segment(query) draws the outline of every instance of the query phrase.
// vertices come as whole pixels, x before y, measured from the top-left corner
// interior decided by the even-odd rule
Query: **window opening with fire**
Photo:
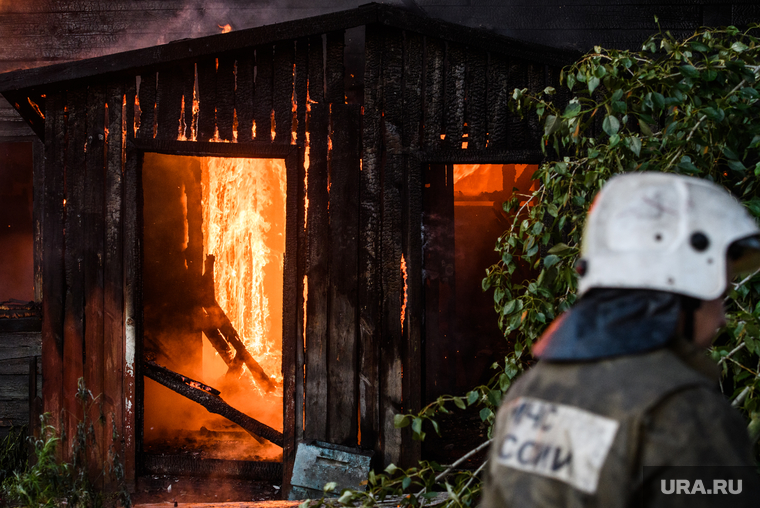
[[[282,159],[266,159],[176,156],[145,153],[143,168],[144,215],[144,266],[143,279],[145,360],[217,389],[225,404],[282,433],[283,426],[282,351],[283,272],[285,245],[286,201],[286,168]],[[249,433],[236,424],[146,377],[144,391],[144,428],[143,449],[145,454],[186,454],[195,459],[281,461],[283,448]]]
[[[499,328],[491,292],[482,292],[482,281],[488,268],[500,259],[494,248],[497,238],[509,228],[513,217],[503,211],[502,204],[515,193],[528,194],[536,187],[531,177],[538,166],[525,164],[472,164],[466,165],[436,164],[427,166],[423,202],[425,325],[424,399],[427,404],[443,394],[461,394],[486,381],[494,374],[490,367],[496,361],[502,361],[510,347]],[[478,445],[482,439],[477,432],[472,432],[472,422],[481,422],[478,413],[449,416],[456,420],[447,425],[455,433],[441,438],[429,435],[422,447],[425,458],[442,461],[452,460]],[[525,278],[530,268],[517,266],[513,277]],[[458,435],[455,430],[461,427],[462,432]]]

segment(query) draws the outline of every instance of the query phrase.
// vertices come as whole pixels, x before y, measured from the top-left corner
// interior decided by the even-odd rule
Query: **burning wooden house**
[[[388,6],[371,4],[348,11],[190,40],[103,57],[0,75],[0,89],[44,143],[44,158],[36,163],[34,212],[41,270],[43,403],[56,425],[70,436],[83,412],[75,397],[79,378],[97,399],[90,410],[105,415],[105,425],[96,426],[96,461],[123,460],[128,480],[153,473],[222,474],[289,481],[297,443],[308,438],[375,451],[376,466],[408,462],[459,446],[456,440],[423,449],[407,429],[394,429],[394,414],[420,408],[443,393],[460,392],[488,378],[490,363],[503,357],[507,345],[497,327],[490,296],[479,289],[484,269],[494,262],[493,243],[507,224],[500,203],[516,189],[530,189],[531,165],[541,162],[539,125],[508,112],[507,102],[514,88],[558,87],[559,69],[575,55],[439,21]]]

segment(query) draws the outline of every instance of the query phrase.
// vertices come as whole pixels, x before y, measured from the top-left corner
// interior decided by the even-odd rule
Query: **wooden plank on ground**
[[[140,116],[139,123],[140,126],[136,136],[141,139],[150,139],[154,138],[155,119],[155,112],[157,77],[157,72],[146,72],[141,77],[139,91]]]
[[[358,343],[357,325],[358,255],[358,231],[360,156],[360,146],[361,110],[359,105],[333,104],[331,108],[331,130],[332,149],[330,153],[329,236],[332,241],[330,267],[328,335],[328,412],[327,416],[328,442],[350,446],[357,446],[358,406],[358,372],[357,365]]]
[[[403,162],[401,132],[403,117],[403,102],[397,99],[402,96],[403,64],[403,33],[395,30],[386,30],[383,60],[383,111],[385,158],[383,182],[381,241],[382,249],[381,271],[383,292],[382,319],[383,340],[380,345],[380,420],[383,446],[382,455],[384,467],[391,463],[398,464],[403,447],[401,431],[394,426],[394,416],[403,410],[402,376],[403,344],[400,319],[403,284],[401,273],[402,239],[402,210]]]
[[[79,378],[84,376],[84,305],[85,301],[84,282],[84,248],[85,232],[83,219],[86,178],[85,149],[86,133],[86,107],[87,91],[85,87],[68,91],[68,115],[66,161],[66,177],[65,252],[66,296],[64,326],[63,405],[66,414],[64,429],[71,440],[75,436],[77,425],[83,418],[80,404],[76,397]],[[68,446],[64,446],[64,457],[69,451]]]
[[[253,51],[248,51],[245,55],[238,58],[237,63],[237,86],[235,90],[235,107],[237,115],[238,125],[238,142],[250,141],[252,138],[253,116],[254,88],[254,74],[253,74],[255,63]]]
[[[226,141],[233,141],[233,131],[235,100],[235,60],[233,56],[229,55],[221,55],[218,60],[218,66],[216,76],[216,123],[220,139]]]
[[[466,77],[466,87],[467,93],[465,121],[468,129],[468,149],[483,150],[486,145],[487,121],[486,113],[487,109],[486,99],[487,91],[487,62],[488,56],[485,52],[475,51],[467,51],[466,56],[468,71]]]
[[[96,397],[104,393],[104,280],[103,263],[105,255],[104,240],[105,219],[104,214],[105,198],[104,194],[105,182],[105,115],[106,93],[105,84],[101,83],[90,85],[87,97],[85,181],[83,206],[84,248],[83,264],[84,272],[84,321],[85,325],[84,348],[85,353],[84,372],[85,385]],[[102,408],[102,396],[98,403],[94,403],[89,409],[87,417],[94,423],[94,435],[95,445],[90,452],[90,478],[95,479],[96,485],[102,488],[104,479],[100,473],[105,457],[105,435],[103,423],[99,421]]]
[[[430,150],[439,148],[443,145],[441,139],[443,115],[444,71],[444,62],[445,48],[442,42],[434,38],[426,38],[425,51],[425,84],[423,108],[424,122],[423,142],[425,149]]]
[[[509,68],[507,60],[504,56],[492,53],[488,61],[487,109],[487,143],[489,149],[502,150],[507,148],[507,132],[508,104],[511,93],[508,80],[508,72]]]
[[[216,58],[207,58],[197,63],[197,84],[198,88],[197,97],[199,103],[199,107],[197,124],[197,141],[208,141],[214,137],[216,128],[216,118],[215,111],[217,99],[216,96]]]
[[[325,91],[325,100],[329,103],[339,103],[341,104],[345,102],[345,78],[344,55],[345,46],[344,37],[344,31],[327,32],[326,39],[325,82],[326,86]]]
[[[63,353],[64,335],[63,331],[65,294],[64,257],[64,161],[66,128],[64,110],[66,100],[64,92],[53,92],[48,94],[46,102],[46,159],[43,169],[44,173],[43,210],[43,295],[42,302],[43,306],[42,349],[44,383],[43,388],[43,410],[51,413],[50,424],[59,429],[61,428],[61,411],[63,407]]]
[[[309,292],[307,303],[306,342],[306,356],[305,422],[304,435],[306,439],[327,439],[327,346],[329,265],[330,249],[328,206],[327,140],[328,136],[328,106],[323,104],[313,104],[311,110],[309,121],[310,141],[310,160],[308,178],[309,206],[308,210],[309,260],[308,276]]]
[[[273,63],[273,82],[272,101],[275,125],[275,143],[282,144],[291,144],[293,125],[293,97],[295,48],[293,40],[275,44]]]
[[[254,105],[254,119],[256,127],[256,134],[255,139],[259,141],[272,141],[271,125],[272,121],[272,111],[273,107],[272,103],[273,57],[273,49],[272,45],[267,45],[256,48],[256,74],[255,85],[256,89]]]
[[[122,157],[123,153],[122,134],[125,123],[125,85],[117,82],[108,86],[106,93],[108,109],[108,134],[106,151],[105,202],[104,313],[103,341],[104,345],[104,365],[105,373],[103,387],[103,404],[105,420],[106,442],[105,449],[121,455],[121,439],[123,415],[123,381],[124,359],[123,314],[124,290],[122,230],[123,185],[122,176]]]
[[[159,75],[157,95],[157,122],[156,139],[177,139],[179,132],[179,125],[182,108],[183,90],[183,79],[182,68],[178,67],[173,67],[160,71]]]
[[[379,274],[381,195],[381,176],[382,144],[381,129],[383,96],[382,79],[382,61],[383,33],[379,27],[370,25],[366,29],[365,56],[365,97],[362,129],[363,147],[360,180],[359,239],[359,286],[358,291],[360,350],[359,355],[359,367],[360,447],[380,452],[382,446],[379,422],[379,358],[378,354],[381,320],[381,291]],[[377,454],[376,465],[382,462]]]

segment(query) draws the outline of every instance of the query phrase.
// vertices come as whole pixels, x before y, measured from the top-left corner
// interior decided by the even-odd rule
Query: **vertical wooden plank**
[[[181,65],[182,96],[184,104],[183,107],[184,123],[180,126],[181,132],[185,139],[192,139],[194,129],[198,129],[194,124],[195,115],[193,109],[195,90],[195,63]]]
[[[122,461],[121,437],[123,424],[123,371],[124,367],[123,348],[123,291],[124,285],[122,235],[122,159],[123,149],[122,136],[125,119],[124,102],[125,86],[119,82],[107,87],[108,115],[108,134],[106,151],[105,202],[105,245],[104,268],[104,366],[103,411],[105,418],[106,453],[110,451],[118,455],[117,461]]]
[[[445,49],[443,44],[439,39],[427,38],[425,42],[425,77],[423,111],[424,121],[423,139],[425,148],[431,150],[438,148],[442,145],[441,139],[443,114],[444,62]]]
[[[325,87],[325,100],[329,103],[345,103],[345,79],[344,56],[345,43],[344,38],[344,31],[329,32],[326,36]]]
[[[445,77],[445,107],[444,112],[445,138],[444,146],[450,149],[459,149],[462,145],[462,139],[464,119],[465,75],[466,66],[464,48],[454,43],[448,43],[446,55],[447,66]]]
[[[360,375],[359,388],[361,448],[373,449],[378,453],[376,461],[381,462],[379,454],[381,448],[379,414],[379,349],[381,318],[381,292],[379,270],[381,195],[381,175],[382,145],[381,128],[383,98],[382,77],[383,34],[380,27],[373,25],[366,26],[364,110],[362,129],[363,144],[362,169],[360,176],[359,245],[359,288],[358,293],[360,346],[359,361]]]
[[[528,128],[527,119],[521,119],[519,115],[511,112],[507,111],[507,148],[513,150],[518,150],[527,148]],[[527,62],[516,60],[511,60],[507,77],[508,90],[512,91],[516,88],[524,88],[528,86],[527,71]]]
[[[199,110],[198,114],[197,141],[209,141],[215,136],[216,124],[215,110],[217,101],[216,94],[216,59],[212,58],[207,58],[197,63],[197,74]]]
[[[361,110],[359,105],[332,104],[331,109],[331,131],[332,149],[329,156],[330,186],[329,199],[329,234],[332,241],[330,267],[328,337],[328,440],[332,443],[353,446],[357,445],[358,408],[357,385],[358,380],[357,361],[357,325],[358,225],[360,157],[360,144]]]
[[[46,157],[43,178],[44,187],[43,194],[43,283],[42,365],[44,382],[42,387],[44,411],[51,414],[50,424],[60,431],[62,427],[63,393],[63,360],[65,295],[64,248],[64,217],[65,146],[66,126],[64,110],[66,102],[65,92],[55,91],[47,94],[46,103]]]
[[[65,233],[64,241],[65,249],[64,257],[66,280],[66,293],[64,327],[63,404],[66,415],[63,427],[70,441],[75,436],[77,424],[83,417],[80,404],[76,397],[78,381],[84,374],[84,273],[83,275],[85,233],[83,219],[84,205],[85,177],[86,105],[87,91],[85,87],[68,91],[68,119],[67,124]],[[65,445],[64,457],[69,450]]]
[[[156,93],[157,79],[157,72],[146,72],[141,77],[139,90],[140,118],[140,126],[138,131],[136,137],[140,139],[149,139],[154,138]]]
[[[402,95],[403,57],[403,34],[397,30],[386,29],[383,60],[383,109],[385,160],[383,182],[381,241],[382,257],[381,268],[383,293],[382,316],[382,340],[380,344],[380,415],[383,449],[383,464],[399,463],[403,444],[401,433],[394,425],[394,415],[404,410],[402,387],[403,369],[401,324],[400,320],[403,285],[401,273],[402,238],[402,210],[403,162],[401,132],[403,117],[403,102],[399,99]]]
[[[256,49],[256,78],[255,80],[256,92],[254,104],[254,118],[256,126],[256,140],[272,141],[271,127],[273,106],[272,101],[273,59],[273,49],[271,45],[269,46],[261,46]]]
[[[233,140],[233,131],[235,100],[235,60],[233,56],[227,55],[219,56],[218,63],[218,67],[216,75],[216,123],[220,139],[227,141]]]
[[[297,306],[300,284],[297,279],[298,225],[298,187],[300,183],[298,177],[299,155],[294,151],[285,160],[287,174],[286,219],[286,239],[284,266],[283,309],[283,353],[282,358],[283,380],[283,490],[289,493],[296,448],[295,399],[296,357],[295,359],[296,343],[301,338],[297,336]]]
[[[253,73],[255,62],[251,56],[247,55],[238,59],[237,64],[237,87],[235,91],[235,106],[238,122],[238,141],[250,141],[252,138],[253,114],[254,88],[254,80]]]
[[[468,63],[467,82],[466,121],[468,128],[468,149],[483,150],[486,145],[486,132],[487,128],[486,109],[487,75],[487,54],[480,51],[467,52],[466,59]]]
[[[305,355],[305,330],[304,323],[305,315],[304,300],[305,296],[304,279],[307,275],[308,263],[308,235],[306,227],[306,213],[305,209],[306,195],[306,170],[305,163],[307,99],[308,93],[308,39],[299,39],[296,43],[295,68],[296,132],[296,141],[303,149],[298,149],[299,164],[297,205],[299,234],[298,239],[298,274],[299,288],[297,308],[298,340],[296,346],[296,368],[295,411],[296,439],[303,440],[304,407]]]
[[[163,70],[159,73],[159,77],[157,97],[157,131],[156,138],[164,140],[176,140],[179,135],[180,118],[182,109],[182,102],[184,86],[182,69],[178,67],[174,67],[169,69]]]
[[[407,156],[405,160],[406,179],[403,188],[403,248],[406,270],[405,290],[407,297],[402,330],[405,346],[403,352],[403,394],[404,406],[407,411],[417,411],[421,409],[422,381],[422,355],[421,264],[421,198],[420,163],[416,158]],[[423,72],[424,40],[422,36],[406,32],[404,58],[404,113],[403,146],[417,152],[420,147],[422,104],[421,88]],[[402,450],[402,463],[413,464],[420,459],[420,442],[408,439]],[[409,434],[409,428],[401,431]]]
[[[506,149],[507,145],[508,102],[510,97],[510,92],[508,76],[508,62],[504,56],[491,53],[488,65],[488,78],[487,101],[488,106],[487,117],[488,121],[487,128],[487,147],[498,150]]]
[[[306,421],[304,431],[304,438],[325,440],[327,436],[327,330],[330,241],[329,237],[327,155],[328,119],[329,106],[322,104],[313,104],[309,120],[310,142],[310,160],[308,176],[309,207],[308,212],[309,260],[308,276],[309,292],[307,303],[306,342],[306,390],[305,405]]]
[[[315,103],[322,103],[324,100],[324,84],[323,41],[321,36],[314,36],[309,39],[309,57],[308,69],[309,77],[309,100]]]
[[[84,283],[85,353],[84,376],[85,385],[96,397],[104,393],[104,279],[103,264],[105,253],[104,245],[105,167],[105,105],[106,101],[105,84],[91,84],[87,97],[85,176],[83,211],[84,241]],[[102,408],[102,397],[89,410],[88,418],[94,423],[94,437],[96,445],[90,452],[90,478],[95,480],[97,486],[103,487],[104,478],[100,473],[105,457],[105,430],[100,418]]]
[[[273,67],[273,87],[272,96],[275,124],[275,142],[279,144],[290,144],[292,139],[293,102],[294,68],[295,49],[293,41],[286,41],[275,45]]]
[[[34,242],[33,246],[34,252],[34,301],[39,304],[42,302],[43,288],[43,242],[44,220],[45,211],[44,206],[44,178],[46,161],[45,158],[45,143],[36,137],[33,142],[33,228]]]
[[[141,299],[142,254],[141,235],[142,196],[140,171],[142,155],[134,147],[131,142],[131,129],[127,129],[127,144],[125,148],[125,163],[123,177],[123,239],[124,335],[122,356],[124,360],[123,383],[123,427],[125,480],[131,484],[136,480],[138,433],[141,429],[138,413],[137,394],[142,392],[141,379],[137,357],[138,338],[142,338],[141,323],[142,310]],[[127,105],[131,104],[135,91],[130,82],[126,90]],[[129,126],[133,120],[131,108],[126,107],[126,125]]]

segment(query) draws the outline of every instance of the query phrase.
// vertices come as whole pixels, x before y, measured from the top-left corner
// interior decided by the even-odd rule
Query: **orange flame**
[[[403,294],[403,302],[401,308],[400,321],[401,319],[401,331],[403,332],[407,304],[408,298],[408,281],[407,264],[404,256],[402,252],[400,267],[404,285]]]
[[[222,33],[228,33],[232,31],[232,28],[230,24],[226,24],[224,25],[219,25],[217,26],[221,29]]]

